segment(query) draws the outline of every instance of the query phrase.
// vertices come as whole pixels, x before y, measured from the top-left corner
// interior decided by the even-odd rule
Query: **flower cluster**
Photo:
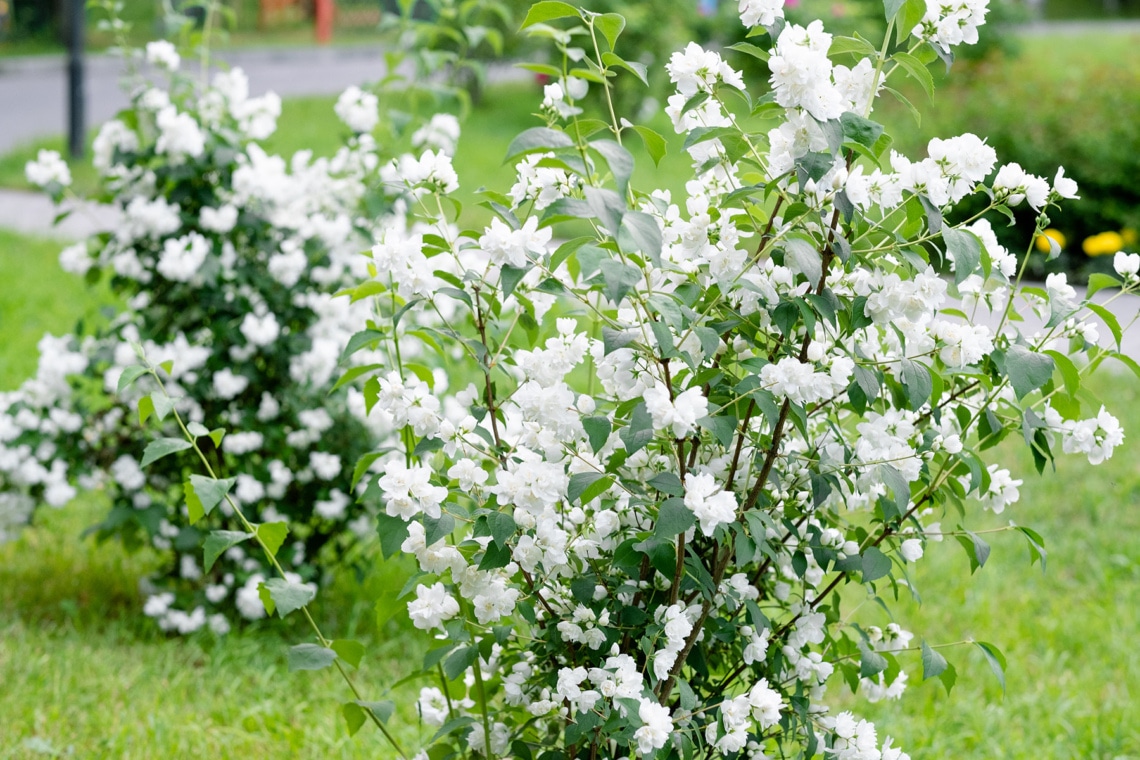
[[[29,519],[35,502],[61,508],[82,489],[104,490],[112,507],[97,533],[151,546],[166,559],[143,609],[162,629],[185,634],[206,626],[223,633],[234,619],[264,617],[257,585],[272,574],[263,554],[234,546],[209,568],[198,557],[202,537],[226,520],[227,506],[190,527],[181,526],[190,492],[183,471],[169,459],[142,470],[147,453],[131,444],[137,419],[129,410],[149,390],[143,383],[119,393],[123,370],[137,360],[131,343],[139,343],[156,363],[170,362],[169,391],[228,482],[230,496],[259,524],[289,523],[291,534],[280,559],[303,582],[314,581],[373,530],[369,516],[376,508],[358,501],[353,474],[355,462],[392,428],[367,416],[360,384],[334,389],[344,349],[372,312],[368,303],[333,298],[335,291],[368,276],[370,262],[360,254],[414,199],[390,166],[426,164],[437,177],[451,166],[447,156],[459,137],[455,117],[439,113],[411,137],[416,154],[385,155],[370,134],[380,120],[376,95],[350,87],[335,108],[353,134],[330,159],[300,152],[290,160],[266,153],[257,143],[274,132],[281,101],[271,93],[253,98],[241,69],[218,73],[205,88],[178,73],[180,57],[170,42],[149,43],[144,58],[169,78],[169,88],[139,81],[130,109],[102,126],[94,142],[94,162],[103,183],[102,201],[116,208],[123,220],[114,230],[64,249],[59,262],[68,272],[108,280],[124,306],[108,325],[87,336],[44,337],[36,376],[0,399],[0,538],[6,538]],[[54,193],[70,182],[66,163],[46,151],[26,167],[29,180]],[[367,349],[351,358],[358,366],[383,359]],[[168,409],[152,409],[169,426]]]
[[[784,25],[782,3],[740,0],[741,19],[768,45],[771,96],[756,104],[742,74],[718,53],[689,44],[665,68],[675,90],[666,109],[694,164],[683,192],[632,188],[633,159],[621,140],[653,136],[615,115],[603,138],[581,127],[585,79],[601,86],[625,63],[610,48],[588,63],[603,75],[576,78],[588,49],[614,43],[604,17],[547,3],[541,15],[570,18],[571,35],[538,26],[564,53],[562,77],[546,89],[540,126],[513,143],[517,180],[509,195],[488,193],[495,216],[483,229],[459,232],[443,211],[452,177],[430,166],[409,166],[400,175],[418,202],[406,223],[383,231],[372,251],[373,270],[353,297],[375,296],[388,363],[371,378],[370,413],[400,432],[370,458],[385,550],[415,557],[409,617],[443,642],[425,660],[425,677],[443,670],[444,683],[421,690],[419,712],[448,750],[494,756],[556,746],[572,757],[684,757],[699,751],[754,759],[795,754],[866,760],[901,760],[908,755],[853,712],[830,713],[827,695],[836,674],[871,702],[903,696],[922,648],[925,675],[938,674],[936,646],[872,612],[849,624],[835,589],[855,582],[877,597],[887,585],[914,584],[907,569],[947,535],[960,537],[979,565],[989,553],[977,534],[942,527],[948,508],[973,518],[1014,507],[1022,480],[978,454],[1011,432],[1027,438],[1042,470],[1058,448],[1099,463],[1124,436],[1105,408],[1085,410],[1079,366],[1095,367],[1106,356],[1083,303],[1062,276],[1022,291],[1019,259],[997,243],[988,217],[955,221],[957,203],[985,193],[989,214],[1024,203],[1041,212],[1078,192],[1060,170],[1052,182],[999,162],[995,150],[974,134],[932,140],[919,160],[891,151],[869,114],[888,77],[908,73],[866,48],[849,67],[830,60],[834,40],[819,23]],[[974,39],[986,7],[983,2],[936,7],[886,56],[909,55],[928,42],[946,48]],[[1119,254],[1115,263],[1125,289],[1139,286],[1140,258]],[[744,120],[726,99],[743,99],[755,118]],[[1031,332],[1020,312],[1036,311],[1044,328]]]
[[[950,535],[979,567],[990,550],[976,531],[943,526],[951,511],[968,525],[1015,507],[1024,480],[981,455],[1007,436],[1027,442],[1040,473],[1059,449],[1101,463],[1124,438],[1117,421],[1080,386],[1088,373],[1112,355],[1087,316],[1109,314],[1054,274],[1040,287],[1020,287],[1025,263],[996,243],[990,218],[1024,202],[1039,213],[1032,240],[1048,226],[1047,210],[1078,192],[1060,170],[1052,182],[1006,164],[975,134],[932,140],[921,159],[897,154],[870,113],[890,76],[921,76],[918,49],[970,42],[984,19],[985,2],[929,6],[921,22],[876,49],[853,38],[838,47],[854,66],[833,63],[835,41],[819,22],[785,25],[780,2],[741,0],[738,10],[770,63],[769,97],[718,53],[689,44],[665,68],[676,89],[666,110],[693,163],[684,189],[640,191],[633,183],[634,158],[622,141],[641,138],[654,154],[663,138],[616,116],[609,79],[635,67],[613,51],[621,20],[550,2],[537,7],[528,25],[556,42],[563,58],[536,125],[511,143],[517,178],[509,194],[484,191],[493,219],[479,229],[460,229],[446,211],[460,180],[444,152],[362,161],[396,197],[382,223],[313,221],[312,200],[352,196],[353,185],[295,160],[292,173],[252,146],[232,176],[234,208],[262,208],[272,230],[305,229],[269,247],[265,269],[279,284],[358,277],[339,303],[347,320],[361,302],[372,310],[344,354],[369,365],[348,370],[346,380],[366,378],[359,403],[345,402],[375,432],[374,449],[355,466],[385,554],[406,553],[416,566],[405,588],[409,619],[438,642],[423,661],[419,714],[437,732],[416,758],[457,755],[674,758],[706,756],[906,760],[908,755],[854,710],[834,712],[828,693],[840,679],[868,702],[901,698],[916,674],[952,676],[936,630],[921,638],[887,616],[894,590],[916,587],[909,568]],[[232,216],[221,207],[183,229],[180,209],[145,194],[123,203],[132,237],[150,246],[114,271],[175,289],[233,266],[196,253]],[[269,447],[257,429],[221,438],[222,453],[303,451],[263,477],[190,481],[198,497],[227,487],[243,503],[280,494],[293,483],[330,484],[351,460],[323,445],[340,427],[329,402],[296,413],[303,424]],[[201,379],[232,417],[244,402],[269,421],[282,414],[277,401],[235,367],[297,329],[267,299],[230,318],[237,343],[221,368],[199,341],[182,340],[170,383],[192,391]],[[270,580],[251,569],[209,587],[251,617],[310,596],[300,576]],[[374,240],[363,269],[307,260],[314,238],[362,226]],[[280,372],[295,381],[331,382],[333,356],[308,348]],[[72,349],[36,378],[49,391],[96,355]],[[300,645],[308,668],[352,658],[351,641]],[[205,617],[156,597],[151,606],[166,628],[191,628]],[[372,123],[365,93],[348,92],[337,107],[355,131]],[[596,82],[611,122],[580,119],[585,85]],[[349,509],[347,493],[335,490],[314,503],[314,514],[336,520]],[[1140,287],[1140,259],[1121,253],[1115,262],[1124,293]],[[192,162],[190,131],[171,122],[171,154]],[[107,466],[121,484],[147,481],[129,456]],[[383,703],[346,703],[349,729],[359,729],[366,708],[379,724]],[[846,610],[845,585],[857,585],[879,603]],[[435,121],[417,138],[440,147],[452,130]],[[958,203],[985,195],[985,211],[964,221]],[[110,242],[98,265],[112,267],[123,246]],[[321,193],[297,193],[296,176],[321,184]],[[1039,535],[1012,525],[1042,557]],[[914,19],[914,9],[888,2],[896,18]],[[155,113],[168,104],[141,94]],[[994,664],[996,646],[976,642]],[[1120,327],[1105,319],[1119,349]],[[56,476],[27,466],[44,483]]]

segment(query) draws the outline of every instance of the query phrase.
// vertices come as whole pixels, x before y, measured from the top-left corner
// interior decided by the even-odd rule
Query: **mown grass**
[[[848,707],[877,721],[881,733],[896,736],[915,760],[956,757],[1040,760],[1140,758],[1140,736],[1135,728],[1140,706],[1140,481],[1135,452],[1140,429],[1140,385],[1130,376],[1106,376],[1093,384],[1131,436],[1110,461],[1095,469],[1075,458],[1061,458],[1056,472],[1034,479],[1028,456],[1012,440],[999,451],[1025,479],[1021,502],[1000,516],[972,516],[965,526],[973,530],[999,529],[1011,520],[1039,531],[1047,539],[1048,567],[1031,566],[1024,539],[1012,532],[984,534],[994,549],[988,563],[971,578],[962,548],[950,539],[931,546],[913,576],[924,605],[905,597],[894,606],[897,621],[934,645],[976,638],[996,645],[1008,656],[1005,697],[979,652],[968,644],[943,651],[960,675],[949,696],[937,680],[922,685],[918,654],[902,655],[912,686],[900,702],[871,705],[850,696],[837,678],[830,697],[837,708]],[[287,673],[284,650],[308,635],[295,621],[266,621],[220,639],[204,633],[184,639],[165,638],[140,619],[139,581],[155,564],[151,555],[126,555],[116,543],[97,546],[79,534],[99,513],[97,494],[62,510],[44,510],[16,542],[0,547],[0,758],[40,757],[49,750],[81,757],[330,757],[392,757],[374,731],[349,738],[337,711],[346,689],[330,672]],[[317,616],[330,635],[362,639],[370,649],[358,678],[367,699],[382,699],[388,686],[409,672],[428,644],[408,624],[394,598],[405,566],[379,562],[362,585],[342,577],[316,603]],[[17,313],[33,309],[55,315],[52,329],[63,330],[81,312],[81,301],[55,263],[56,244],[7,234],[0,238],[0,267],[32,250],[24,285],[29,298]],[[0,348],[0,368],[27,366],[39,323],[18,321]],[[421,735],[411,703],[415,683],[397,689],[397,738],[412,745]],[[883,625],[888,620],[853,587],[843,597],[858,622]],[[957,525],[953,514],[942,522],[948,531]]]
[[[1030,565],[1024,539],[1012,532],[985,534],[994,550],[986,566],[971,577],[963,550],[951,539],[931,547],[913,575],[924,605],[904,597],[894,606],[897,621],[934,645],[970,639],[992,642],[1008,656],[1005,696],[977,649],[968,644],[942,651],[958,670],[958,684],[948,696],[937,680],[922,685],[918,654],[902,656],[912,684],[902,701],[871,706],[849,696],[837,678],[830,693],[833,703],[873,719],[917,759],[962,758],[1123,760],[1140,757],[1140,509],[1140,474],[1135,465],[1140,423],[1140,384],[1130,376],[1102,378],[1094,384],[1131,436],[1110,461],[1098,468],[1064,457],[1055,472],[1035,479],[1029,457],[1011,442],[998,451],[1025,480],[1021,502],[1001,516],[970,517],[971,530],[1001,528],[1011,520],[1039,531],[1048,542],[1048,572]],[[392,757],[374,731],[349,738],[336,709],[347,693],[330,672],[287,673],[284,650],[306,636],[292,621],[270,621],[220,639],[205,633],[185,639],[165,639],[139,619],[138,581],[153,565],[153,557],[125,554],[115,543],[97,547],[79,534],[99,513],[99,497],[85,497],[66,510],[41,512],[38,524],[0,552],[0,759],[71,754],[78,757]],[[10,388],[34,369],[34,346],[43,330],[63,331],[106,299],[57,269],[58,243],[0,232],[0,281],[7,286],[0,300],[0,388]],[[359,679],[367,699],[384,698],[384,688],[409,671],[426,646],[392,601],[403,566],[380,563],[361,588],[345,577],[317,601],[317,614],[332,636],[356,636],[370,646]],[[538,123],[528,116],[538,98],[535,88],[518,86],[491,94],[466,123],[457,166],[469,215],[478,186],[508,187],[512,172],[500,162],[510,135]],[[286,102],[282,125],[293,124],[268,146],[286,154],[303,147],[331,153],[338,129],[329,97]],[[1027,41],[1027,55],[1061,75],[1082,54],[1100,60],[1123,54],[1117,39]],[[409,698],[415,683],[397,690],[396,735],[410,745],[420,734]],[[887,618],[852,588],[843,597],[858,622],[883,625]],[[938,131],[938,108],[921,128],[900,138],[919,146]],[[0,157],[0,185],[11,184],[27,157]],[[903,125],[910,116],[885,107],[884,118]],[[674,166],[663,184],[676,183],[684,174]],[[633,140],[640,172],[649,164]],[[951,515],[942,523],[950,531],[958,524]]]
[[[78,278],[63,272],[58,265],[58,254],[63,245],[56,241],[22,236],[0,229],[0,281],[4,289],[0,302],[0,390],[12,389],[35,371],[37,360],[36,345],[46,331],[59,335],[74,331],[78,319],[96,320],[100,318],[100,307],[111,302],[106,289],[91,290]]]

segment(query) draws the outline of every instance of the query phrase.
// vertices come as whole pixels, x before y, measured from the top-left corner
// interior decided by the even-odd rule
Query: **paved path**
[[[273,90],[282,97],[335,94],[350,85],[379,80],[387,73],[382,50],[375,46],[341,48],[293,48],[224,52],[216,55],[231,65],[241,67],[249,77],[251,95]],[[0,59],[0,154],[39,137],[66,133],[66,60],[62,55],[26,58]],[[87,61],[87,125],[101,124],[127,105],[127,100],[119,85],[124,71],[121,59],[107,55],[93,55]],[[496,81],[528,75],[511,65],[495,65],[488,76]],[[196,66],[196,61],[186,60],[183,67]]]

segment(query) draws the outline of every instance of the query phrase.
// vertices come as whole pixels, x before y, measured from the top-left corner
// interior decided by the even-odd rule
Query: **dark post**
[[[81,158],[85,150],[85,93],[84,70],[85,0],[67,0],[68,54],[68,135],[69,152],[72,158]]]

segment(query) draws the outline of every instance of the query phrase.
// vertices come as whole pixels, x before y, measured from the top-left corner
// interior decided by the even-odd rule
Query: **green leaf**
[[[608,418],[601,416],[593,416],[582,419],[582,423],[590,443],[592,451],[596,454],[606,443],[611,432],[612,426]]]
[[[164,395],[156,395],[152,397],[152,401],[154,408],[154,413],[158,420],[162,421],[173,411],[179,399]]]
[[[237,531],[216,530],[211,532],[206,538],[204,544],[204,572],[209,572],[215,562],[220,555],[230,548],[253,537],[253,534]]]
[[[581,18],[581,13],[577,8],[564,2],[559,2],[555,0],[545,0],[532,5],[520,29],[524,29],[535,24],[566,17],[574,17]]]
[[[486,515],[490,533],[495,543],[501,547],[505,547],[508,540],[514,535],[517,530],[517,526],[511,515],[503,512],[491,512]]]
[[[917,410],[924,405],[929,398],[932,391],[933,385],[929,370],[923,364],[907,359],[901,359],[902,377],[907,393],[909,403],[912,410]]]
[[[1071,396],[1075,396],[1080,387],[1080,376],[1079,372],[1074,364],[1068,356],[1060,352],[1053,350],[1046,350],[1043,353],[1051,357],[1057,368],[1061,373],[1065,391]]]
[[[1086,297],[1090,298],[1097,292],[1105,288],[1116,287],[1120,287],[1122,283],[1119,279],[1111,275],[1097,272],[1089,275]]]
[[[621,431],[619,435],[625,446],[627,454],[631,456],[645,446],[653,439],[654,431],[652,417],[643,401],[634,408],[629,425]]]
[[[857,643],[860,654],[860,678],[870,678],[886,670],[889,666],[887,659],[881,654],[874,651],[865,641],[861,640]]]
[[[537,127],[526,130],[516,137],[509,146],[504,163],[525,154],[541,151],[549,151],[561,148],[567,148],[575,146],[573,140],[563,132],[544,127]]]
[[[342,710],[348,730],[350,736],[354,736],[367,720],[366,714],[362,708],[354,702],[347,702],[342,704]]]
[[[650,157],[654,161],[655,166],[659,166],[660,162],[667,152],[667,142],[661,135],[652,129],[644,126],[634,125],[633,128],[642,140]]]
[[[899,52],[892,57],[907,71],[909,75],[917,81],[927,94],[929,98],[933,99],[934,87],[933,77],[925,64],[915,56],[909,53]]]
[[[314,588],[306,584],[290,582],[282,578],[273,578],[262,583],[266,589],[275,606],[279,617],[284,617],[293,611],[302,608],[315,598],[316,592]]]
[[[738,422],[735,416],[727,415],[720,415],[716,416],[706,416],[697,421],[702,428],[709,431],[722,446],[727,447],[731,445],[736,433]]]
[[[727,46],[728,49],[740,52],[765,62],[769,60],[771,54],[766,50],[753,44],[746,42],[741,42]]]
[[[167,360],[157,365],[165,371],[167,375],[171,374],[173,370],[174,364],[173,360]]]
[[[408,538],[409,532],[406,521],[398,517],[391,516],[382,512],[376,516],[377,524],[377,532],[380,539],[383,556],[387,559],[398,553],[403,542]]]
[[[354,668],[358,668],[365,652],[365,646],[356,640],[335,640],[330,643],[330,646],[340,659],[350,665]]]
[[[956,670],[952,664],[947,664],[946,669],[939,677],[947,691],[948,695],[956,683],[957,675]]]
[[[1052,377],[1054,369],[1053,359],[1047,355],[1034,352],[1023,346],[1015,345],[1010,347],[1005,356],[1005,370],[1019,400],[1031,392],[1040,388]]]
[[[150,396],[148,395],[140,398],[138,404],[139,422],[140,426],[145,425],[146,421],[154,412],[154,404]]]
[[[1001,686],[1003,694],[1006,690],[1005,677],[1004,673],[1007,666],[1006,659],[999,649],[990,643],[985,642],[976,641],[974,642],[983,653],[991,669],[994,673]]]
[[[446,512],[441,512],[440,518],[433,518],[425,514],[422,519],[425,530],[425,544],[430,547],[438,541],[451,534],[455,528],[455,520],[452,515]]]
[[[381,364],[371,364],[353,367],[346,370],[338,379],[330,391],[330,393],[350,383],[383,367]]]
[[[869,148],[873,147],[885,129],[882,125],[851,112],[846,112],[841,115],[840,120],[845,137],[857,143]]]
[[[604,284],[605,295],[616,305],[620,305],[632,287],[640,282],[643,276],[641,270],[614,259],[607,259],[602,261],[600,265]]]
[[[884,0],[884,4],[885,20],[889,23],[895,19],[902,7],[905,0]]]
[[[1085,305],[1089,310],[1093,312],[1103,321],[1113,334],[1117,350],[1121,348],[1122,330],[1118,320],[1114,314],[1102,305],[1093,303],[1086,303]]]
[[[619,14],[615,13],[607,13],[593,18],[593,25],[602,32],[609,43],[611,50],[615,48],[617,39],[626,26],[625,18]]]
[[[891,559],[876,547],[870,547],[862,553],[862,583],[872,582],[887,575],[892,569]]]
[[[530,269],[527,267],[516,267],[505,264],[500,267],[500,284],[503,298],[506,299],[513,293],[518,284],[525,276]]]
[[[945,658],[923,641],[921,651],[922,651],[923,681],[933,677],[938,677],[947,669],[948,664]]]
[[[941,229],[948,253],[955,263],[955,283],[960,285],[966,278],[975,273],[981,263],[982,251],[980,240],[971,232],[946,226]]]
[[[785,247],[785,266],[804,275],[813,286],[822,278],[822,256],[815,244],[803,238],[794,237],[787,239]]]
[[[475,663],[478,656],[478,648],[472,645],[459,648],[452,652],[443,663],[443,669],[445,677],[449,681],[453,681],[461,675],[470,667]]]
[[[331,666],[338,656],[334,650],[316,644],[306,643],[291,647],[288,651],[288,671],[311,670],[320,670]]]
[[[571,475],[567,493],[568,500],[572,503],[579,501],[583,507],[595,498],[599,496],[613,484],[614,480],[611,476],[598,472],[584,472]]]
[[[343,362],[349,357],[358,351],[366,347],[374,344],[384,338],[384,333],[376,330],[366,329],[355,333],[350,339],[339,360]]]
[[[927,9],[927,5],[925,0],[905,0],[899,13],[897,27],[900,41],[910,34],[913,29],[922,21]]]
[[[125,368],[120,376],[117,386],[117,393],[121,394],[140,377],[148,373],[147,368],[139,365],[132,365]]]
[[[978,569],[984,566],[990,554],[990,548],[988,544],[973,532],[965,531],[967,535],[963,536],[956,536],[956,540],[960,543],[965,550],[970,561],[972,575]]]
[[[634,74],[644,85],[648,86],[648,81],[647,76],[648,70],[645,64],[635,61],[626,61],[612,52],[604,52],[601,59],[603,64],[610,67],[620,67]]]
[[[623,216],[616,238],[619,248],[626,253],[640,253],[659,265],[663,243],[661,231],[655,218],[648,214],[638,211],[632,211]]]
[[[168,455],[191,448],[192,444],[184,439],[168,438],[161,438],[151,442],[146,446],[140,466],[145,467],[154,462]]]
[[[837,36],[833,38],[831,46],[828,51],[829,56],[833,56],[850,53],[860,57],[876,55],[878,51],[867,40],[857,35],[851,37]],[[735,49],[734,45],[729,49]]]
[[[909,505],[911,493],[909,484],[898,469],[888,464],[882,464],[880,468],[880,473],[886,485],[890,488],[894,498],[894,504],[900,517],[905,514]]]
[[[655,490],[670,496],[684,496],[684,488],[680,479],[676,474],[669,472],[662,472],[650,479],[646,484]]]
[[[273,522],[271,523],[264,523],[257,526],[257,534],[264,546],[264,548],[270,557],[275,558],[278,551],[290,531],[286,522]]]
[[[619,190],[624,196],[628,191],[628,185],[634,169],[634,160],[629,151],[615,141],[602,139],[590,142],[589,147],[596,151],[604,158],[612,173]]]
[[[395,706],[393,702],[388,699],[383,701],[357,701],[357,705],[370,712],[382,723],[386,723],[391,717],[395,710]]]
[[[633,342],[636,338],[636,334],[632,331],[620,331],[612,329],[608,327],[603,327],[602,334],[603,332],[604,355],[607,355]]]
[[[1034,530],[1019,526],[1016,529],[1025,536],[1029,545],[1030,551],[1031,565],[1039,559],[1044,573],[1046,569],[1046,565],[1047,553],[1044,547],[1044,540],[1042,536]]]
[[[657,538],[668,540],[677,535],[686,531],[695,524],[695,517],[692,511],[685,506],[682,498],[674,497],[662,503],[655,523],[654,534]]]
[[[216,479],[194,474],[189,479],[184,485],[184,490],[191,516],[191,523],[196,522],[202,516],[208,515],[225,497],[236,482],[236,478]]]

